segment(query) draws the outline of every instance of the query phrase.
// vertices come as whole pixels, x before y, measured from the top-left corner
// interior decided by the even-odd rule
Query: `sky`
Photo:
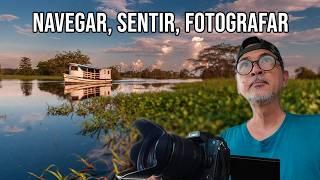
[[[196,56],[199,51],[203,48],[222,43],[239,45],[244,38],[255,35],[265,39],[277,45],[284,60],[286,68],[292,73],[298,66],[306,66],[318,72],[320,65],[320,0],[227,0],[204,0],[200,1],[194,0],[174,0],[170,1],[164,0],[91,0],[84,1],[74,0],[65,1],[61,0],[52,1],[46,0],[1,0],[0,5],[0,63],[2,68],[16,68],[21,57],[25,56],[31,58],[34,67],[40,61],[46,60],[63,51],[73,51],[78,49],[89,56],[93,65],[100,67],[115,65],[121,65],[124,69],[129,67],[138,70],[147,67],[178,71],[183,68],[191,68],[185,60]],[[176,19],[176,24],[183,24],[185,12],[216,12],[220,10],[238,12],[257,12],[261,11],[274,12],[287,12],[289,16],[289,33],[205,33],[197,33],[193,31],[189,33],[182,33],[178,36],[168,33],[118,33],[115,29],[116,24],[115,14],[121,11],[126,12],[134,11],[157,12],[174,12]],[[103,11],[108,14],[108,22],[114,29],[112,36],[101,33],[32,33],[32,12],[81,12],[94,12]]]

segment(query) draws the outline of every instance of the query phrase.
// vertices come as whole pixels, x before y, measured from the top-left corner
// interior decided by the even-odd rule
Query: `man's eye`
[[[246,61],[242,61],[240,65],[240,67],[249,67],[250,65],[250,63],[249,62],[245,60]]]

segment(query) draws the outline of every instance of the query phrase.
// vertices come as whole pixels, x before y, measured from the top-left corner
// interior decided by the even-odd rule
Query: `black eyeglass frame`
[[[268,53],[262,53],[264,54],[260,55],[258,59],[254,61],[250,61],[251,60],[244,58],[245,59],[241,59],[236,63],[235,68],[236,73],[238,73],[240,75],[247,75],[251,73],[254,66],[254,63],[256,63],[261,70],[266,71],[270,71],[276,67],[277,63],[277,61],[281,64],[281,63],[278,57],[272,55]],[[264,57],[265,56],[269,56],[273,58],[274,60],[274,64],[272,68],[267,70],[264,69],[260,67],[259,62],[260,61],[262,57]],[[241,61],[248,61],[251,63],[251,67],[250,71],[246,74],[242,74],[239,72],[237,67],[238,65]]]

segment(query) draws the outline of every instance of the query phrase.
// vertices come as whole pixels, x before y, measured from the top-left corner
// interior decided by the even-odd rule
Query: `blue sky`
[[[147,0],[89,0],[85,1],[73,0],[66,1],[58,0],[54,1],[44,0],[1,0],[0,5],[0,63],[2,67],[17,67],[19,61],[22,56],[30,57],[35,65],[40,61],[53,57],[56,53],[68,50],[75,50],[79,49],[84,53],[89,55],[93,64],[97,66],[106,66],[120,64],[125,68],[141,69],[147,67],[177,70],[190,67],[184,60],[195,56],[202,48],[221,43],[239,44],[245,38],[252,35],[257,35],[278,45],[288,70],[292,71],[299,66],[306,66],[317,70],[320,65],[319,57],[320,53],[320,1],[290,0],[250,0],[226,1],[222,0],[212,1],[205,0],[201,1],[192,0],[188,1],[182,0],[173,1]],[[120,34],[115,31],[116,21],[109,18],[110,25],[114,28],[112,36],[107,36],[102,33],[78,33],[72,34],[58,33],[36,34],[31,33],[32,11],[52,12],[57,11],[72,11],[76,12],[105,11],[111,16],[113,12],[126,11],[158,11],[162,12],[169,11],[175,13],[178,23],[182,24],[184,11],[216,11],[221,9],[227,11],[242,11],[246,12],[271,11],[286,11],[290,16],[290,33],[266,34],[267,33],[256,34],[230,33],[217,34],[213,33],[200,33],[192,32],[188,34],[182,33],[178,37],[171,34],[150,33],[132,34]]]

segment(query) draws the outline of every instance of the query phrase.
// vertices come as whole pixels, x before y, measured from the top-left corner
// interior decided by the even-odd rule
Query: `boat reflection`
[[[64,94],[73,101],[83,100],[86,99],[99,96],[111,96],[111,89],[112,85],[111,83],[109,84],[79,84],[67,85],[67,83],[64,87]]]

